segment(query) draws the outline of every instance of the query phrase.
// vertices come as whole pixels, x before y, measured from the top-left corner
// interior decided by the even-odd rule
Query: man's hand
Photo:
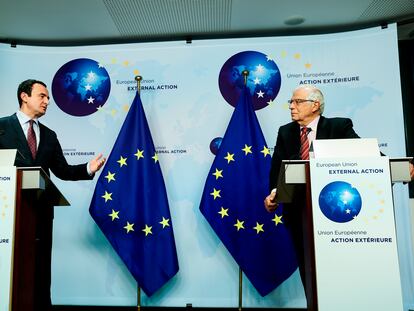
[[[100,169],[104,164],[106,160],[106,158],[104,158],[102,154],[99,154],[96,158],[92,159],[89,163],[89,168],[92,174],[93,174],[100,170]]]
[[[271,212],[275,211],[278,205],[275,199],[276,197],[276,191],[272,191],[265,199],[264,201],[264,205],[265,207],[268,212]]]

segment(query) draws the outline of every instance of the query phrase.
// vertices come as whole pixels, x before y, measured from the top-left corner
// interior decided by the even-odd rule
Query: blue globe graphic
[[[231,57],[225,62],[220,71],[219,78],[219,85],[220,91],[225,100],[231,105],[235,107],[241,94],[241,91],[244,85],[244,77],[241,73],[245,70],[249,71],[248,79],[246,84],[252,96],[254,109],[259,110],[269,105],[276,97],[279,92],[281,85],[281,77],[279,69],[275,62],[264,54],[256,51],[245,51],[236,54]]]
[[[213,139],[210,144],[210,151],[215,155],[217,155],[219,149],[222,141],[222,139],[221,137],[217,137]]]
[[[341,181],[336,181],[326,185],[319,194],[319,205],[322,212],[327,218],[335,222],[342,223],[348,222],[354,219],[358,215],[361,210],[362,204],[361,196],[357,189],[353,187],[349,183]]]
[[[101,66],[97,61],[90,59],[83,58],[70,61],[63,65],[56,73],[53,79],[52,86],[52,95],[58,107],[63,111],[73,116],[84,116],[89,115],[97,111],[97,108],[102,107],[106,102],[109,96],[111,85],[110,78],[105,68]]]

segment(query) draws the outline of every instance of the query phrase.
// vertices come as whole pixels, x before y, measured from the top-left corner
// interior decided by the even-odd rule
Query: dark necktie
[[[301,147],[300,151],[301,159],[305,160],[309,160],[309,143],[307,135],[308,135],[308,129],[307,127],[303,127],[301,130],[300,139],[301,143]]]
[[[37,150],[37,145],[36,136],[33,127],[34,120],[30,120],[27,134],[27,139],[28,143],[33,159],[35,159]]]

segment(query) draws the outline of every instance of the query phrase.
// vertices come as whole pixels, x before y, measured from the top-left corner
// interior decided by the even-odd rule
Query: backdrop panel
[[[0,86],[4,101],[0,107],[0,115],[10,115],[18,109],[16,94],[18,83],[28,78],[40,79],[48,84],[52,99],[46,115],[40,120],[56,131],[69,162],[76,163],[87,161],[99,152],[109,155],[135,93],[135,75],[140,73],[143,77],[141,97],[161,164],[168,194],[177,247],[180,270],[172,280],[151,298],[143,297],[143,305],[182,306],[191,303],[196,307],[236,307],[238,303],[238,267],[199,211],[199,204],[207,174],[214,158],[209,146],[215,138],[223,136],[234,107],[226,101],[226,91],[219,91],[224,82],[218,78],[227,70],[225,65],[237,59],[239,52],[253,57],[262,55],[264,62],[255,64],[269,68],[270,64],[280,73],[280,91],[266,85],[266,76],[259,82],[251,71],[249,83],[263,84],[265,96],[271,97],[264,103],[258,93],[252,94],[257,105],[257,114],[268,145],[274,146],[278,128],[291,120],[287,102],[291,95],[291,91],[300,84],[313,84],[321,88],[326,98],[325,116],[343,116],[352,118],[357,133],[363,137],[378,137],[382,153],[392,156],[405,156],[405,148],[396,29],[394,24],[385,29],[375,28],[358,31],[325,35],[194,41],[190,44],[183,42],[173,42],[81,47],[41,47],[0,45]],[[67,208],[56,209],[54,234],[52,296],[54,304],[89,305],[136,305],[136,283],[91,218],[88,209],[97,178],[92,181],[68,182],[53,179],[72,206]],[[394,187],[398,241],[405,305],[414,307],[414,279],[407,190],[402,184]],[[243,284],[244,307],[305,307],[305,298],[299,275],[296,271],[289,279],[263,299],[245,278]],[[110,90],[107,86],[96,99],[87,97],[84,89],[74,89],[72,95],[59,93],[58,83],[73,83],[79,76],[78,66],[83,60],[87,66],[95,65],[100,71],[100,87],[110,81]],[[74,93],[84,103],[73,101],[67,105]]]

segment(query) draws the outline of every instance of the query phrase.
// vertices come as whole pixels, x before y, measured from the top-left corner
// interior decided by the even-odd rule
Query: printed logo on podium
[[[357,217],[361,210],[362,204],[361,196],[357,189],[347,182],[341,181],[335,181],[326,185],[319,194],[319,205],[322,212],[326,217],[332,221],[339,223],[343,223],[351,221]]]

